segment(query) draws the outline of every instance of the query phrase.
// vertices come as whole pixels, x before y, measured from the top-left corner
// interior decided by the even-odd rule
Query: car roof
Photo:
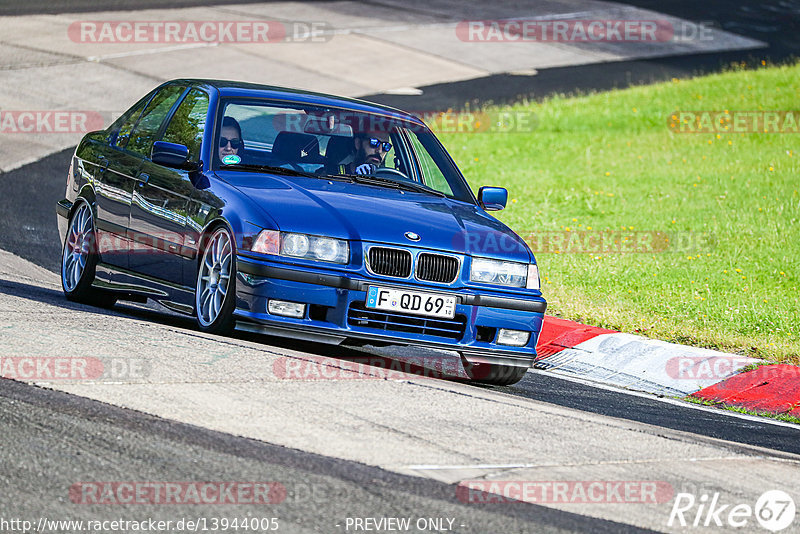
[[[222,97],[259,98],[281,100],[341,108],[368,113],[383,115],[389,114],[407,121],[425,125],[420,119],[404,111],[394,108],[358,99],[339,96],[297,89],[226,80],[200,79],[177,79],[165,83],[184,83],[216,89]]]

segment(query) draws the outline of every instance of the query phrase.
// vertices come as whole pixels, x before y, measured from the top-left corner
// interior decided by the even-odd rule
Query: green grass
[[[798,287],[800,252],[800,134],[675,134],[667,124],[673,111],[712,110],[799,110],[800,65],[745,70],[739,69],[705,77],[575,97],[558,96],[539,103],[522,103],[500,111],[531,112],[537,117],[536,127],[528,133],[442,133],[438,134],[472,185],[500,185],[509,189],[509,207],[496,215],[524,237],[533,232],[594,232],[615,230],[661,232],[673,239],[666,251],[651,253],[604,253],[536,252],[550,314],[626,332],[633,332],[664,340],[740,353],[777,361],[800,362],[800,309]],[[673,244],[688,235],[697,239],[686,251]]]

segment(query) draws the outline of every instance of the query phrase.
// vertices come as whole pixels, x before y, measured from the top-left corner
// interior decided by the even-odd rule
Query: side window
[[[114,145],[120,148],[124,148],[128,142],[130,135],[140,116],[142,111],[150,98],[145,98],[131,109],[121,118],[119,120],[122,124],[117,133],[114,141]],[[117,125],[115,124],[112,129]]]
[[[415,154],[416,154],[423,182],[427,186],[446,194],[452,196],[453,192],[446,178],[437,165],[430,154],[425,148],[420,140],[415,133],[409,131],[408,139],[409,138]]]
[[[396,135],[392,135],[390,139],[392,146],[391,150],[386,153],[383,166],[386,167],[398,169],[400,162],[398,156],[396,152],[396,146],[399,139]]]
[[[196,163],[199,159],[200,149],[203,137],[209,103],[209,97],[203,92],[193,88],[180,105],[171,119],[163,137],[163,141],[186,145],[189,150],[189,161]]]
[[[160,127],[169,111],[186,88],[181,86],[172,85],[166,87],[159,91],[146,107],[142,115],[131,136],[126,148],[143,156],[149,157],[152,145]]]

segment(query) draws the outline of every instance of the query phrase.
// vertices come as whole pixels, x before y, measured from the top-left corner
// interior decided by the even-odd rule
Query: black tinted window
[[[159,129],[169,111],[186,88],[173,85],[164,88],[157,93],[147,106],[133,132],[131,135],[126,148],[143,156],[149,157],[152,146]]]
[[[189,150],[189,161],[198,162],[200,149],[204,132],[209,102],[209,97],[203,92],[193,88],[180,105],[171,119],[163,137],[164,141],[181,144],[187,146]]]

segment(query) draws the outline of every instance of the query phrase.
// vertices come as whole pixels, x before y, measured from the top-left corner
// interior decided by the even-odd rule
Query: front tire
[[[520,367],[497,364],[479,363],[471,363],[464,359],[463,363],[465,371],[472,382],[489,385],[498,386],[506,386],[515,384],[521,380],[526,374],[528,367]]]
[[[236,297],[235,284],[236,275],[234,242],[230,233],[226,227],[218,227],[204,239],[198,270],[195,299],[195,314],[198,326],[202,331],[214,334],[228,334],[234,330],[235,322],[233,315]]]
[[[92,286],[95,276],[98,259],[96,247],[96,235],[91,207],[86,202],[81,202],[79,207],[72,214],[62,250],[61,275],[62,286],[65,296],[70,301],[104,307],[112,307],[117,299],[112,295]]]

